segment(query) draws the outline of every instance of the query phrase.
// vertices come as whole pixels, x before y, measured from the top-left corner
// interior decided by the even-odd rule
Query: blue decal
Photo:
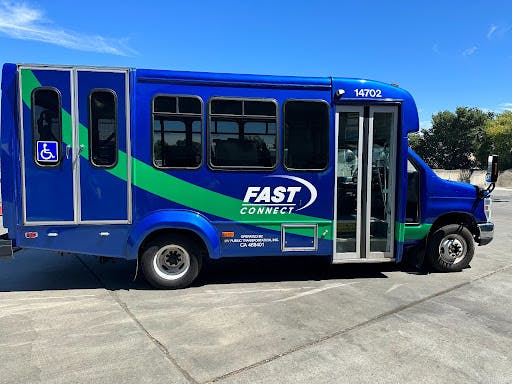
[[[54,141],[37,141],[37,162],[43,162],[56,163],[59,161],[58,154],[58,142]]]

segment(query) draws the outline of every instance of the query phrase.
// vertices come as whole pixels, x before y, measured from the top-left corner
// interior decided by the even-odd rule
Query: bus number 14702
[[[370,89],[364,88],[366,89],[355,89],[355,96],[358,97],[364,97],[381,98],[382,96],[382,91],[379,89]]]

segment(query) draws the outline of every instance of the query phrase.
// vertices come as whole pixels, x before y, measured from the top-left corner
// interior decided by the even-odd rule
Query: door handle
[[[66,152],[66,159],[69,159],[70,157],[71,149],[72,151],[72,146],[68,144],[67,146],[66,144],[65,154]],[[77,156],[77,158],[84,149],[86,147],[82,144],[81,144],[78,151]]]
[[[84,150],[85,146],[82,144],[80,144],[76,155],[76,160],[78,161],[80,157],[80,153]]]

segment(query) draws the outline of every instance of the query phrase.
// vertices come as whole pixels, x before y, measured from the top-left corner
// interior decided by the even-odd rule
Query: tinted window
[[[153,111],[155,112],[172,113],[176,113],[177,111],[177,98],[175,97],[170,97],[164,96],[166,97],[160,96],[162,97],[156,97],[153,102]]]
[[[117,99],[113,91],[107,90],[96,90],[91,92],[90,97],[90,162],[97,167],[113,167],[117,162],[117,133],[118,129],[117,118]]]
[[[201,100],[195,97],[175,96],[156,96],[153,101],[152,126],[153,124],[153,162],[156,167],[161,168],[196,168],[201,164],[202,158],[202,107]]]
[[[284,163],[287,168],[303,170],[320,170],[326,168],[328,163],[328,155],[329,149],[328,145],[329,135],[329,108],[327,104],[323,102],[299,101],[290,101],[285,104],[284,129]]]
[[[420,184],[419,173],[417,169],[413,163],[408,159],[407,165],[408,181],[407,194],[406,217],[406,223],[419,223],[420,209]]]
[[[225,100],[215,99],[211,101],[210,107],[211,109],[211,114],[220,115],[242,115],[243,102],[240,100]]]
[[[271,168],[276,165],[277,131],[277,109],[275,101],[256,100],[213,99],[210,104],[210,133],[209,137],[210,161],[211,165],[215,167]]]
[[[61,108],[61,102],[60,95],[55,89],[39,88],[33,91],[32,98],[33,124],[33,135],[34,157],[34,161],[41,166],[54,166],[60,164],[60,158],[56,162],[54,158],[47,161],[40,159],[38,162],[37,151],[37,141],[50,141],[57,142],[57,156],[61,155],[62,139]]]

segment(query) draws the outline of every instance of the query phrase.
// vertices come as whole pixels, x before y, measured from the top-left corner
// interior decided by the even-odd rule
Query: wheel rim
[[[461,236],[457,234],[451,234],[444,237],[440,243],[439,248],[439,254],[442,260],[447,263],[451,264],[455,264],[461,261],[466,255],[467,249],[467,245],[465,239]]]
[[[158,276],[166,280],[175,280],[180,278],[186,274],[190,267],[190,255],[183,247],[176,245],[168,245],[161,248],[157,251],[153,260],[153,267]]]

